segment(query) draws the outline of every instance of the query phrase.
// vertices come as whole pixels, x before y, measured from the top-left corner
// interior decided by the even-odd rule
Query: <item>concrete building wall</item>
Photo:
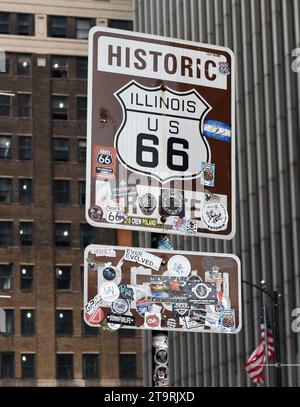
[[[277,290],[282,293],[280,308],[281,362],[287,364],[296,364],[300,362],[300,334],[292,332],[292,310],[300,305],[299,249],[300,219],[299,193],[300,179],[299,153],[300,145],[300,74],[292,70],[293,50],[300,47],[300,2],[285,0],[135,0],[135,30],[142,32],[226,46],[234,51],[236,58],[236,146],[237,232],[233,241],[220,241],[182,237],[172,239],[177,249],[233,253],[241,258],[243,279],[258,285],[262,279],[266,280],[269,290]],[[251,383],[244,372],[244,365],[259,340],[259,313],[261,305],[260,292],[243,284],[243,330],[236,336],[223,336],[196,334],[170,334],[171,358],[171,382],[177,386],[247,386]],[[300,370],[298,366],[282,367],[283,386],[300,386]],[[148,334],[144,338],[145,383],[151,384],[150,365],[151,341]],[[139,243],[146,246],[151,242],[149,236],[142,234]],[[274,366],[271,370],[271,382],[274,383]]]

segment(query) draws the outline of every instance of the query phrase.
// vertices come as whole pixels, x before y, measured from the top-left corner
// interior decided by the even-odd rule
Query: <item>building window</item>
[[[19,231],[20,239],[20,245],[23,246],[32,246],[33,244],[33,222],[20,222],[20,227]]]
[[[33,282],[33,266],[31,265],[20,265],[20,289],[22,290],[26,290],[30,291],[32,290]]]
[[[81,291],[83,294],[84,288],[84,266],[80,266],[80,279]]]
[[[55,120],[68,120],[68,97],[66,96],[53,96],[52,99],[52,118]]]
[[[66,79],[68,75],[68,58],[64,56],[53,56],[52,59],[52,77],[55,78],[62,78]]]
[[[27,94],[18,94],[18,117],[23,118],[30,118],[31,116],[31,95]]]
[[[85,204],[85,191],[86,185],[85,181],[79,181],[79,204],[80,206],[84,206]]]
[[[84,315],[82,310],[81,318],[82,324],[82,335],[85,336],[97,336],[99,332],[99,328],[95,327],[93,327],[87,324],[84,320]]]
[[[30,354],[21,353],[21,365],[22,379],[34,379],[35,377],[35,354],[30,353]]]
[[[73,311],[71,310],[56,310],[56,335],[61,336],[68,336],[73,335]]]
[[[88,34],[91,27],[95,25],[95,21],[94,19],[86,18],[76,18],[76,38],[79,39],[88,39]]]
[[[87,79],[88,65],[88,59],[85,57],[77,57],[76,60],[76,75],[77,79],[82,79],[86,80]]]
[[[135,337],[135,329],[119,329],[118,332],[120,337]]]
[[[133,29],[133,21],[129,20],[123,20],[109,19],[108,22],[108,27],[113,28],[127,30],[132,31]]]
[[[78,142],[78,162],[81,163],[85,163],[86,161],[86,140],[84,139],[79,139]]]
[[[14,310],[12,309],[4,309],[5,315],[5,330],[4,334],[7,336],[13,336],[14,334]]]
[[[136,355],[134,354],[120,354],[119,357],[119,378],[122,379],[136,379]]]
[[[32,203],[32,179],[19,179],[19,202],[22,204],[28,204]]]
[[[9,34],[10,32],[10,13],[4,12],[0,12],[0,34]]]
[[[99,355],[97,354],[83,354],[82,357],[83,377],[83,379],[99,379]]]
[[[58,266],[55,268],[56,284],[56,289],[59,290],[70,290],[71,288],[71,267],[69,266]]]
[[[11,159],[11,137],[7,136],[0,136],[0,159]]]
[[[5,52],[4,56],[4,60],[2,59],[1,58],[0,69],[0,74],[10,74],[10,54],[6,52]]]
[[[10,222],[0,221],[0,246],[3,247],[11,246],[12,244],[12,222]]]
[[[54,202],[58,204],[70,204],[70,181],[68,180],[54,180]]]
[[[73,354],[57,354],[56,359],[56,363],[57,373],[56,375],[57,379],[73,379],[74,374],[73,359]]]
[[[83,97],[79,96],[81,97],[77,97],[77,120],[86,120],[87,118],[87,97]]]
[[[88,224],[81,224],[80,227],[80,246],[83,248],[90,244],[95,243],[96,237],[96,235],[95,228]]]
[[[53,141],[53,153],[54,161],[69,161],[69,139],[65,138],[54,138]]]
[[[7,204],[12,202],[12,179],[10,178],[0,178],[0,203],[4,203]]]
[[[1,361],[0,359],[1,369],[1,379],[5,379],[14,378],[15,374],[14,363],[14,352],[1,352],[0,355]]]
[[[33,25],[32,20],[33,22],[32,15],[30,14],[17,13],[17,34],[20,35],[33,35]]]
[[[31,160],[32,158],[32,137],[26,136],[20,136],[19,139],[19,160]]]
[[[25,309],[21,310],[21,335],[28,336],[33,336],[35,333],[35,311],[30,309],[24,310]]]
[[[62,16],[49,16],[48,19],[48,35],[49,37],[53,37],[66,38],[67,34],[67,18]]]
[[[12,289],[13,285],[12,269],[12,265],[10,264],[0,264],[0,289]]]
[[[27,55],[18,55],[17,60],[17,71],[18,75],[25,76],[31,75],[30,74],[31,70],[31,57]]]
[[[70,229],[70,224],[68,223],[55,223],[55,245],[59,247],[69,247],[71,242]]]
[[[0,95],[0,116],[2,116],[9,117],[11,114],[11,96],[4,95]]]

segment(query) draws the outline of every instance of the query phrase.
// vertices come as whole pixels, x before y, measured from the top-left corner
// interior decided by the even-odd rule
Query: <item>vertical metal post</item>
[[[279,318],[279,307],[278,309],[279,301],[279,296],[277,291],[274,291],[273,294],[274,319],[274,327],[275,341],[276,363],[276,385],[277,387],[281,387],[282,383],[281,374],[281,360],[280,343],[280,339]]]
[[[265,355],[265,359],[266,379],[266,387],[270,387],[270,379],[268,361],[269,361],[268,350],[268,344],[267,325],[267,310],[266,305],[265,294],[263,290],[262,293],[263,306],[264,318],[264,343]],[[264,288],[263,286],[262,289]]]

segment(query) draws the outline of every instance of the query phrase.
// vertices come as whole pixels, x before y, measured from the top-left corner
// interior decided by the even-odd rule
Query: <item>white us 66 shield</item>
[[[190,179],[200,177],[200,162],[210,162],[210,148],[202,133],[203,121],[206,115],[211,108],[207,102],[193,89],[186,92],[177,92],[167,87],[144,87],[133,80],[115,93],[121,105],[123,112],[123,121],[115,137],[115,145],[118,157],[122,164],[132,171],[155,178],[162,183],[177,179]]]

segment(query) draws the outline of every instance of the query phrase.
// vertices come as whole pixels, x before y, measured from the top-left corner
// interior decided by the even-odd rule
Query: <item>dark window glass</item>
[[[32,15],[30,14],[17,13],[17,34],[20,35],[33,35],[32,19]]]
[[[57,374],[56,375],[57,379],[73,379],[74,374],[73,361],[73,354],[57,354],[56,359]]]
[[[59,290],[70,290],[71,288],[71,267],[69,266],[58,266],[55,268],[56,284],[56,289]]]
[[[20,75],[25,76],[30,75],[31,69],[31,57],[27,55],[18,55],[17,64],[17,71],[18,75]]]
[[[0,353],[1,361],[0,359],[1,371],[1,379],[3,379],[14,378],[15,374],[14,363],[14,353],[12,352],[2,352]]]
[[[30,309],[24,310],[25,309],[21,310],[21,335],[27,336],[31,336],[35,334],[35,311]]]
[[[95,228],[88,224],[81,224],[80,227],[80,245],[81,247],[85,247],[90,244],[95,243],[96,237],[96,235]]]
[[[35,354],[23,354],[25,353],[21,354],[21,363],[22,379],[34,379],[35,377]]]
[[[70,202],[70,181],[68,180],[54,180],[54,202],[60,204],[69,204]]]
[[[133,29],[133,21],[129,20],[123,20],[109,19],[108,22],[108,27],[132,31]]]
[[[86,161],[86,140],[84,139],[79,139],[78,142],[78,162],[83,163],[87,162]]]
[[[73,311],[71,310],[56,310],[56,335],[61,336],[68,336],[73,335]]]
[[[85,336],[97,336],[99,332],[99,328],[93,327],[85,323],[84,319],[83,310],[82,313],[82,320],[81,318],[82,324],[82,335]]]
[[[10,116],[11,114],[11,96],[4,95],[0,95],[0,116]]]
[[[0,74],[9,74],[10,72],[10,54],[7,53],[2,51],[2,53],[0,53]]]
[[[68,223],[56,223],[55,226],[55,245],[59,247],[69,247],[71,242],[70,231],[70,224]]]
[[[49,16],[48,21],[48,36],[53,37],[58,37],[65,38],[67,35],[67,18],[62,16]]]
[[[53,96],[52,99],[52,118],[55,120],[68,120],[68,97],[66,96]]]
[[[23,246],[32,246],[33,244],[33,223],[31,222],[20,222],[20,227],[19,231],[20,237],[20,245]]]
[[[80,206],[84,206],[85,204],[85,190],[86,186],[85,181],[79,181],[79,204]]]
[[[69,161],[69,139],[63,138],[54,138],[53,141],[53,153],[54,161]]]
[[[23,118],[30,118],[31,116],[31,95],[27,94],[18,94],[18,117]]]
[[[9,34],[10,32],[10,13],[4,12],[0,12],[0,34]]]
[[[11,137],[7,136],[0,136],[0,159],[11,159]]]
[[[134,337],[135,335],[135,330],[133,329],[119,329],[118,332],[120,337]]]
[[[19,160],[31,160],[32,158],[32,137],[24,136],[20,136],[19,139]]]
[[[81,291],[83,294],[84,286],[84,266],[80,266],[80,277]]]
[[[10,178],[0,178],[0,203],[11,203],[12,201],[12,179]]]
[[[77,119],[80,120],[86,120],[87,118],[87,97],[77,97]]]
[[[83,379],[98,379],[99,377],[99,355],[97,354],[83,354],[82,357],[83,375]]]
[[[76,73],[77,79],[87,79],[88,63],[88,59],[85,57],[77,57],[76,60]]]
[[[90,28],[94,25],[95,25],[95,21],[94,19],[86,18],[76,18],[76,38],[81,39],[87,39]]]
[[[53,56],[52,59],[52,77],[55,78],[67,78],[68,74],[68,57],[62,56]]]
[[[33,266],[31,265],[20,265],[20,289],[22,290],[26,290],[30,291],[32,290],[33,282]]]
[[[119,357],[119,373],[120,379],[136,379],[136,355],[134,354],[120,354]]]
[[[12,244],[12,222],[10,222],[0,221],[0,246],[4,247],[11,246]]]
[[[4,309],[5,315],[5,330],[4,334],[8,336],[10,336],[14,335],[14,310],[12,309]]]
[[[32,179],[19,179],[19,202],[23,204],[28,204],[32,203]]]
[[[12,267],[12,265],[10,264],[0,264],[0,289],[12,289],[13,287]]]

